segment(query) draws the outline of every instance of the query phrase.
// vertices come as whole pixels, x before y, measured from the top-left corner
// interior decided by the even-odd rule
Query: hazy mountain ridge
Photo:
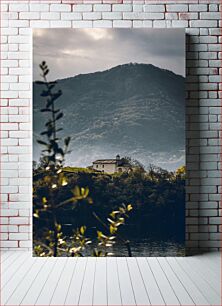
[[[62,89],[63,93],[57,103],[64,113],[64,117],[61,121],[64,131],[60,134],[73,136],[72,144],[73,152],[69,157],[68,163],[86,165],[98,158],[113,158],[116,153],[129,155],[140,160],[146,164],[151,162],[158,163],[163,155],[163,162],[169,160],[174,154],[176,159],[182,159],[185,140],[185,99],[184,78],[169,71],[158,68],[152,65],[142,64],[124,64],[105,71],[80,75],[70,78],[58,80],[57,88]],[[42,85],[34,83],[34,130],[35,136],[42,131],[46,116],[38,111],[44,106],[44,99],[40,96]],[[35,151],[39,151],[34,140]],[[38,154],[34,156],[35,160]]]

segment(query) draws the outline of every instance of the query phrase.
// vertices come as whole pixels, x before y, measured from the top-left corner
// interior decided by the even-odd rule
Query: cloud
[[[102,29],[97,28],[93,29],[93,32],[92,29],[83,29],[82,31],[87,35],[94,40],[102,40],[100,39],[105,40],[112,39],[113,37],[110,31],[106,29]]]
[[[181,75],[185,75],[185,35],[183,29],[36,29],[34,32],[34,43],[33,47],[34,59],[34,79],[39,79],[39,63],[44,60],[48,63],[51,71],[50,75],[51,79],[59,79],[79,74],[105,70],[117,65],[131,62],[146,63],[150,63],[156,66],[170,70]]]

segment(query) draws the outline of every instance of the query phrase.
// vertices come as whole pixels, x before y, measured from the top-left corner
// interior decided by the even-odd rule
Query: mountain
[[[72,136],[72,152],[67,158],[67,164],[78,166],[86,166],[91,164],[93,160],[103,158],[114,158],[117,154],[131,156],[148,166],[150,162],[165,168],[174,169],[184,163],[185,137],[185,82],[184,78],[170,71],[161,69],[150,64],[136,64],[131,63],[117,66],[105,71],[79,75],[65,79],[57,80],[57,89],[61,89],[63,94],[57,101],[57,106],[63,110],[64,116],[60,123],[63,128],[61,136]],[[45,103],[44,98],[40,96],[43,86],[34,82],[33,87],[34,100],[33,104],[34,114],[34,160],[39,159],[40,148],[35,140],[43,129],[47,114],[39,112]]]

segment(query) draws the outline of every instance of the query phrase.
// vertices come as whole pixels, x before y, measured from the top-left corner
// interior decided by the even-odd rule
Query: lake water
[[[185,244],[181,243],[171,240],[166,241],[158,240],[153,240],[146,238],[142,239],[130,239],[130,245],[132,257],[164,257],[185,256]],[[107,249],[108,252],[113,253],[113,257],[128,257],[128,251],[126,245],[117,241],[114,246]],[[92,256],[93,250],[96,246],[94,243],[88,246],[82,253],[84,257]],[[66,256],[65,254],[61,256]]]
[[[134,257],[150,257],[163,256],[161,257],[170,256],[185,256],[185,245],[181,243],[174,241],[170,241],[153,240],[145,238],[143,239],[138,239],[140,240],[133,239],[130,243],[132,255]],[[109,251],[114,253],[114,256],[118,257],[122,257],[122,256],[126,257],[128,256],[128,252],[126,246],[121,243],[117,242],[116,243],[113,248],[109,248]],[[93,245],[89,246],[91,247],[87,247],[87,252],[85,252],[85,256],[89,256],[92,251]]]

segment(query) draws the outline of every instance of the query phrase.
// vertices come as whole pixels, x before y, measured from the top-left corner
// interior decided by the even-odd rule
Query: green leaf
[[[84,235],[86,228],[86,226],[81,226],[80,231],[81,234]]]
[[[81,196],[80,195],[80,188],[77,186],[75,186],[73,192],[73,194],[77,197]]]
[[[47,91],[43,90],[41,94],[42,98],[43,97],[49,96],[49,91]]]
[[[45,126],[47,127],[51,125],[52,125],[52,121],[50,120],[47,122],[46,122]]]
[[[33,215],[35,218],[39,218],[39,215],[37,210]]]
[[[127,211],[131,211],[133,208],[131,204],[128,204],[127,207]]]
[[[63,113],[59,113],[56,117],[56,120],[58,120],[62,118],[63,117]]]
[[[116,223],[112,220],[113,219],[108,218],[106,219],[112,224]]]
[[[42,199],[43,204],[46,204],[47,203],[47,199],[48,198],[44,197]]]
[[[102,232],[101,231],[97,231],[97,236],[99,240],[102,236]]]
[[[57,81],[52,81],[48,82],[49,85],[53,85],[57,84]]]
[[[48,131],[45,131],[41,132],[41,135],[45,135],[49,132]]]
[[[45,142],[41,140],[37,140],[37,141],[39,144],[47,146],[48,144]]]
[[[84,199],[85,198],[88,196],[89,192],[89,188],[88,187],[84,188],[82,186],[81,191],[81,195]]]
[[[61,225],[59,224],[58,223],[56,227],[58,232],[61,231]]]
[[[69,137],[65,138],[64,142],[66,146],[68,146],[70,142],[71,138],[72,137]]]
[[[46,82],[42,81],[35,81],[35,83],[39,85],[43,85],[48,84]]]
[[[112,225],[110,225],[110,233],[113,234],[117,231],[117,228]]]
[[[48,108],[44,108],[44,109],[39,110],[42,112],[50,112],[52,111]]]

